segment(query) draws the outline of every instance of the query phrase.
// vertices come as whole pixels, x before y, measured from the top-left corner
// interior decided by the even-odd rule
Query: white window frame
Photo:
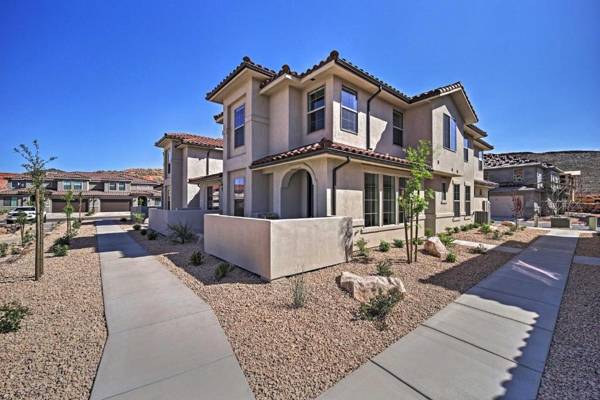
[[[233,118],[233,142],[234,148],[238,148],[245,145],[245,104],[241,104],[241,105],[234,109]],[[236,125],[236,113],[241,109],[243,109],[243,113],[244,115],[240,125]],[[241,140],[241,144],[236,143],[236,139],[238,136],[237,130],[241,128],[242,129],[241,136],[240,134]]]
[[[307,133],[309,134],[320,130],[325,128],[325,122],[326,115],[325,111],[326,105],[326,90],[324,85],[318,88],[307,93]],[[323,109],[323,128],[319,128],[317,129],[311,130],[311,125],[310,121],[311,115]],[[323,106],[314,109],[310,109],[311,105],[311,95],[312,95],[321,90],[323,91]]]
[[[340,91],[340,130],[347,132],[354,134],[358,134],[358,92],[343,85]],[[346,110],[354,114],[354,118],[356,130],[349,129],[343,128],[343,111],[341,110]],[[356,109],[351,108],[343,105],[342,98],[342,93],[345,92],[354,96],[356,100]]]
[[[392,136],[393,144],[399,146],[404,147],[404,130],[403,126],[404,118],[404,114],[401,110],[395,109],[393,109],[392,122]],[[402,118],[402,126],[400,126],[396,125],[395,116],[396,114],[400,114]],[[399,131],[399,133],[400,143],[397,143],[396,138],[396,132]]]

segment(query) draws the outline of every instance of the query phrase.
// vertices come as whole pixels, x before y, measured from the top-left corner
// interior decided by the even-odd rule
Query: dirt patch
[[[600,287],[600,268],[592,266],[573,264],[571,269],[567,286],[562,301],[560,311],[551,346],[549,355],[541,382],[538,399],[554,399],[559,400],[578,399],[600,399],[600,386],[598,382],[598,375],[600,371],[600,362],[598,358],[600,351],[600,318],[598,312],[600,308],[600,296],[598,296],[598,287]]]
[[[452,234],[455,239],[482,243],[507,246],[519,248],[526,248],[534,241],[541,236],[545,235],[548,231],[544,230],[531,228],[519,229],[513,232],[513,236],[509,236],[504,233],[511,231],[508,227],[502,226],[496,226],[502,236],[498,239],[494,239],[494,233],[483,234],[479,228]]]
[[[214,279],[214,269],[219,260],[207,255],[204,265],[196,266],[189,265],[190,254],[200,248],[197,244],[175,245],[163,237],[151,242],[138,232],[128,230],[130,234],[144,246],[196,293],[211,305],[226,333],[243,370],[257,399],[309,399],[315,397],[424,321],[511,258],[509,254],[491,251],[484,255],[476,255],[459,246],[455,247],[457,263],[447,263],[431,256],[420,254],[418,263],[406,264],[405,249],[393,249],[385,254],[373,249],[369,259],[356,259],[351,262],[303,274],[309,296],[305,308],[292,309],[291,279],[281,279],[266,284],[256,276],[238,268],[219,283]],[[391,259],[394,276],[401,278],[407,290],[407,295],[388,317],[388,329],[380,332],[374,323],[355,319],[359,304],[337,286],[336,279],[344,270],[360,275],[375,274],[377,262],[386,258]]]
[[[580,233],[577,245],[576,251],[576,255],[581,256],[600,257],[600,236],[591,232]]]
[[[0,304],[17,301],[29,308],[31,314],[25,317],[18,332],[0,334],[0,399],[88,399],[106,336],[100,277],[99,258],[95,250],[96,242],[96,229],[90,221],[81,226],[78,237],[73,238],[70,253],[64,257],[55,257],[49,252],[45,252],[45,274],[39,282],[33,281],[34,263],[34,248],[29,248],[25,254],[9,262],[0,262]],[[53,241],[65,232],[65,225],[61,224],[45,238],[45,245],[48,250]]]

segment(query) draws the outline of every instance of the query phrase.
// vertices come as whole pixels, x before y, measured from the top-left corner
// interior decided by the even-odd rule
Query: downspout
[[[332,185],[332,215],[336,215],[336,196],[337,176],[337,170],[349,163],[350,163],[350,158],[351,157],[347,156],[345,161],[339,165],[333,168]]]
[[[377,91],[368,98],[367,102],[366,123],[366,146],[367,150],[371,150],[370,139],[370,104],[373,99],[382,91],[382,87],[380,86],[379,86]]]
[[[206,174],[208,177],[209,173],[209,161],[210,157],[211,149],[209,149],[207,150],[206,161]],[[200,186],[199,184],[198,186]]]

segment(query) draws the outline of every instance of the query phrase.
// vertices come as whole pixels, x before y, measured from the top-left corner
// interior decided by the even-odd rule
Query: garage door
[[[66,201],[57,199],[53,199],[52,202],[52,212],[55,213],[62,213],[64,212],[64,208],[66,204]],[[79,210],[79,200],[75,200],[71,202],[74,212],[76,214]],[[89,200],[85,199],[82,202],[82,212],[87,212],[88,210],[88,201]]]
[[[490,211],[492,218],[500,219],[498,217],[512,217],[513,213],[513,205],[512,196],[490,196]],[[523,201],[523,196],[517,196],[521,198],[521,201]]]
[[[128,199],[124,200],[120,199],[103,199],[100,203],[100,210],[103,212],[125,212],[130,211],[131,205],[131,201]]]

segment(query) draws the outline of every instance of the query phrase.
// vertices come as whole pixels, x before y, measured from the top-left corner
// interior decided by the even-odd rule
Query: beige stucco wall
[[[351,218],[341,217],[271,220],[215,215],[205,215],[204,248],[206,252],[259,275],[266,280],[271,280],[333,265],[347,261],[351,253],[352,239]]]
[[[168,225],[187,225],[196,233],[203,233],[204,229],[204,215],[211,214],[215,214],[219,212],[218,210],[194,210],[190,209],[176,210],[167,210],[156,208],[148,208],[149,218],[149,228],[158,232],[168,237],[172,233]]]

